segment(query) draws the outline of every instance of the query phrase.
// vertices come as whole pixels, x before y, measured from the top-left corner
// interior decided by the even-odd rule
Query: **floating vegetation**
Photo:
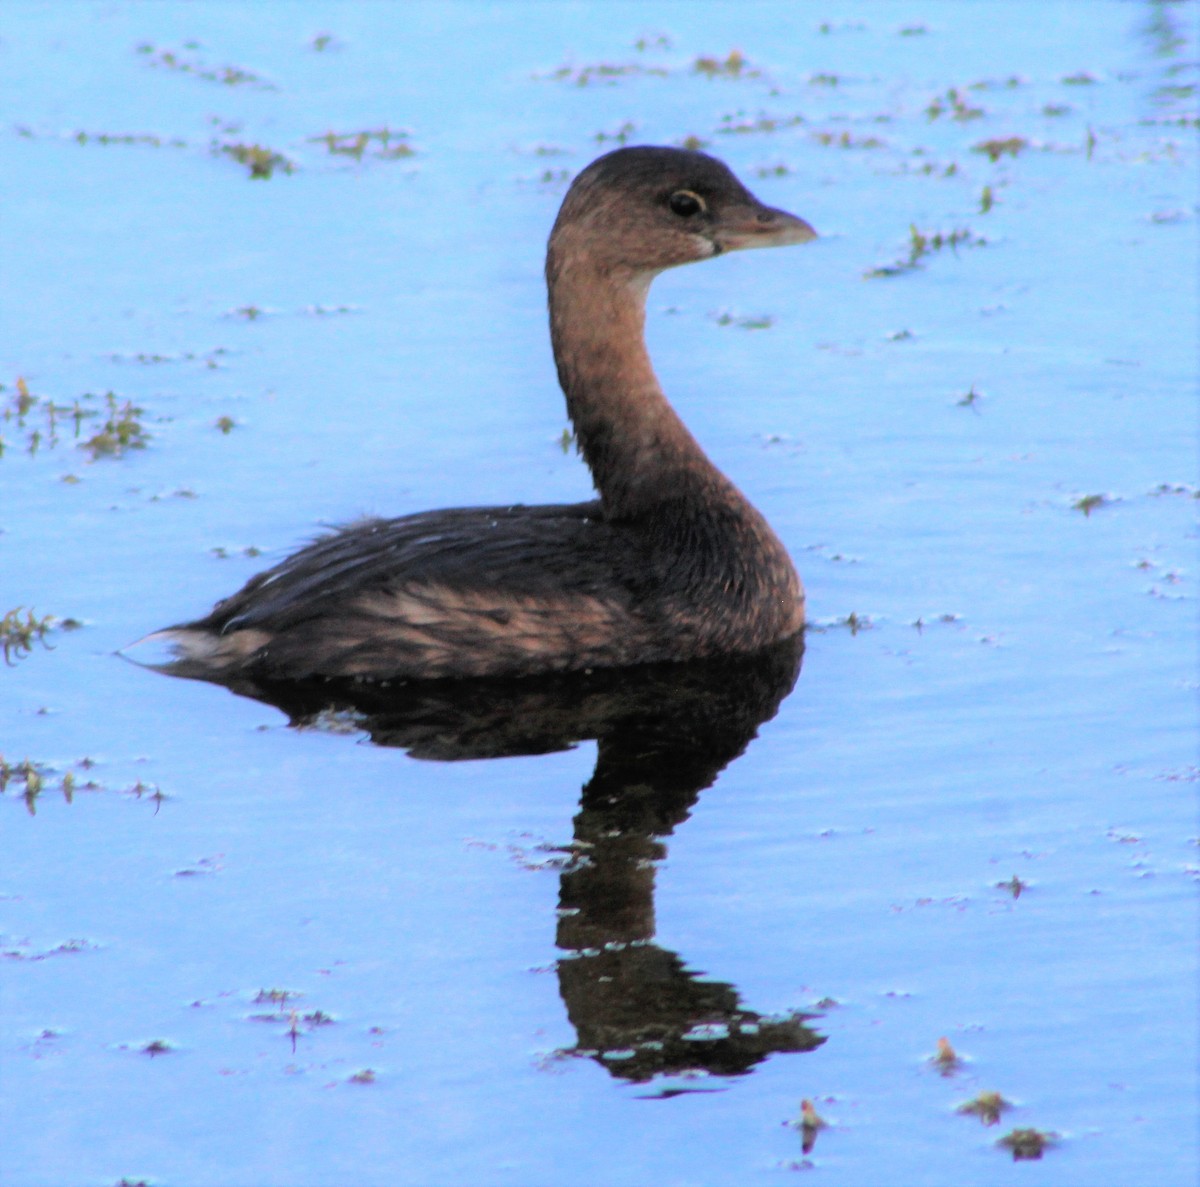
[[[343,43],[331,33],[321,33],[314,36],[309,43],[309,47],[315,52],[325,52],[331,50],[339,50],[343,48]]]
[[[631,136],[637,129],[637,125],[631,121],[626,121],[612,131],[599,131],[592,138],[598,143],[614,142],[620,145],[625,145]]]
[[[978,235],[968,228],[957,228],[950,232],[924,232],[918,229],[915,224],[911,224],[909,254],[907,258],[898,260],[890,265],[877,266],[864,273],[864,278],[892,277],[918,269],[923,266],[921,262],[925,257],[948,248],[956,255],[959,247],[978,247],[987,245],[987,239]]]
[[[13,393],[0,409],[0,422],[13,425],[24,434],[23,450],[33,456],[41,447],[54,448],[60,441],[60,426],[64,421],[72,424],[74,437],[79,438],[82,420],[98,415],[97,410],[85,408],[77,398],[71,405],[57,404],[52,400],[32,394],[24,377],[17,377]],[[0,435],[0,458],[8,447],[5,438]],[[8,390],[0,383],[0,394]]]
[[[981,191],[980,200],[980,213],[985,214],[989,213],[995,204],[995,198],[993,188],[989,185],[985,185]]]
[[[304,1015],[298,1008],[288,1003],[304,995],[294,991],[273,989],[261,990],[253,1000],[255,1005],[269,1005],[275,1008],[270,1012],[249,1014],[247,1021],[269,1023],[288,1022],[287,1034],[291,1041],[292,1052],[296,1052],[297,1040],[303,1036],[302,1026],[310,1032],[322,1027],[336,1025],[336,1018],[318,1008]]]
[[[277,86],[254,72],[235,66],[209,66],[193,54],[202,47],[198,42],[190,41],[183,45],[183,52],[160,47],[148,42],[139,44],[135,49],[138,54],[145,56],[148,65],[167,69],[230,86],[245,86],[265,90],[278,90]]]
[[[1157,87],[1154,93],[1155,101],[1159,103],[1169,103],[1176,100],[1189,100],[1196,95],[1196,84],[1173,84]]]
[[[1058,103],[1048,103],[1043,106],[1042,110],[1042,114],[1049,118],[1057,118],[1065,116],[1071,113],[1072,109],[1070,105]]]
[[[640,36],[633,44],[633,48],[639,52],[647,52],[651,50],[668,50],[672,48],[671,38],[665,32],[652,35]]]
[[[240,318],[247,321],[255,321],[262,317],[266,316],[269,311],[252,304],[234,308],[228,311],[224,316],[234,318]]]
[[[809,629],[817,629],[823,631],[842,628],[849,630],[852,635],[856,635],[861,632],[873,629],[875,623],[868,615],[851,612],[844,617],[826,620],[812,624]]]
[[[335,1025],[336,1018],[318,1009],[303,1015],[295,1008],[281,1008],[273,1013],[259,1013],[246,1016],[249,1021],[273,1023],[283,1021],[294,1023],[297,1033],[302,1022],[312,1030],[319,1027]],[[267,1001],[260,996],[254,1000],[259,1004]],[[291,996],[300,996],[298,993]]]
[[[815,1107],[811,1099],[806,1098],[801,1101],[801,1117],[790,1124],[800,1132],[802,1140],[802,1152],[807,1155],[812,1151],[820,1130],[828,1127],[828,1123],[816,1112]]]
[[[1151,496],[1180,495],[1196,499],[1200,497],[1200,489],[1190,484],[1172,483],[1161,483],[1148,492]]]
[[[771,116],[763,113],[751,118],[743,110],[722,117],[720,126],[716,130],[718,134],[734,134],[771,133],[805,123],[804,117],[798,114],[784,117]]]
[[[1010,155],[1015,158],[1023,151],[1030,147],[1030,142],[1022,136],[1012,136],[1005,138],[995,138],[982,141],[973,146],[972,151],[979,153],[986,154],[993,163],[997,162],[1003,155]]]
[[[985,117],[984,108],[972,106],[959,88],[951,87],[942,95],[936,96],[925,109],[928,119],[933,121],[948,113],[951,118],[961,123]]]
[[[408,142],[411,133],[403,130],[394,130],[385,126],[378,129],[347,133],[337,133],[330,131],[322,135],[309,138],[309,143],[323,144],[330,155],[349,157],[360,162],[366,155],[379,160],[396,160],[415,156],[415,151]]]
[[[121,134],[88,132],[79,130],[69,135],[70,139],[81,145],[96,144],[105,146],[110,145],[135,145],[157,147],[185,148],[189,146],[185,139],[177,137],[167,138],[151,133],[131,133]]]
[[[949,624],[960,621],[960,615],[953,613],[943,613],[934,617],[933,621],[937,623]],[[930,624],[923,617],[919,617],[910,624],[910,625],[920,633]]]
[[[37,642],[47,647],[46,635],[55,629],[70,630],[78,629],[82,625],[78,620],[71,618],[61,619],[49,614],[38,616],[33,610],[19,606],[6,612],[0,619],[0,645],[5,663],[10,664],[28,655]],[[4,785],[0,780],[0,792]]]
[[[23,940],[13,947],[0,950],[0,955],[7,959],[37,962],[56,956],[97,950],[100,946],[83,938],[74,938],[66,941],[50,949],[32,950],[28,940]]]
[[[761,77],[762,71],[752,66],[738,49],[732,49],[725,59],[703,56],[694,59],[692,71],[710,78],[754,78]]]
[[[726,311],[713,315],[713,320],[720,326],[733,326],[746,330],[760,330],[770,328],[774,323],[774,319],[771,315],[739,316]]]
[[[307,143],[323,144],[331,155],[348,157],[358,160],[369,157],[379,160],[398,160],[416,155],[416,151],[408,142],[411,133],[385,128],[345,133],[330,132],[308,138]],[[217,116],[209,120],[222,135],[207,142],[207,149],[213,157],[227,156],[248,167],[250,179],[269,179],[276,173],[291,174],[298,169],[297,163],[283,153],[263,145],[233,139],[243,126],[239,123],[221,121]],[[202,143],[175,137],[169,138],[150,133],[113,134],[78,130],[64,134],[57,134],[79,144],[126,145],[183,149],[203,147]],[[16,125],[15,130],[23,138],[34,139],[42,135],[26,125]]]
[[[141,1052],[152,1058],[161,1055],[168,1054],[174,1049],[166,1040],[156,1039],[147,1043],[141,1048]]]
[[[1200,115],[1184,114],[1184,115],[1161,117],[1146,117],[1138,121],[1141,126],[1166,126],[1200,128]]]
[[[0,423],[11,423],[24,433],[24,451],[32,455],[42,448],[55,448],[62,440],[61,426],[71,424],[73,438],[79,439],[84,419],[105,416],[103,426],[89,438],[78,443],[78,447],[90,453],[93,460],[103,456],[118,456],[130,449],[144,448],[149,436],[141,420],[145,410],[128,400],[122,402],[111,390],[103,396],[104,408],[86,407],[82,401],[98,399],[92,392],[66,406],[32,394],[23,378],[17,378],[15,395],[0,409]],[[0,436],[0,457],[6,452],[7,442]]]
[[[302,307],[301,312],[306,315],[319,316],[333,316],[361,312],[360,307],[348,305],[325,306],[318,304]]]
[[[897,36],[908,37],[925,35],[929,33],[928,27],[923,24],[912,24],[903,26],[897,30]]]
[[[847,149],[874,149],[886,147],[886,142],[878,137],[870,136],[863,137],[852,135],[849,131],[844,131],[839,134],[826,131],[812,133],[811,140],[824,146],[834,146]]]
[[[103,457],[119,457],[129,450],[145,448],[149,436],[140,419],[146,411],[128,400],[122,401],[110,390],[103,398],[108,413],[102,428],[89,439],[80,443],[79,447],[90,453],[93,461]]]
[[[1060,81],[1065,85],[1077,86],[1094,85],[1099,81],[1096,77],[1086,71],[1079,71],[1077,73],[1063,77]]]
[[[256,558],[262,555],[262,549],[252,545],[239,549],[231,550],[222,546],[217,546],[210,549],[210,554],[219,559],[230,559],[236,557]]]
[[[37,800],[47,791],[56,788],[61,791],[64,801],[71,805],[77,792],[102,792],[110,790],[88,774],[96,764],[87,757],[71,764],[76,769],[64,771],[60,779],[49,765],[25,759],[18,763],[10,763],[0,754],[0,795],[10,794],[10,785],[18,797],[23,799],[30,815],[36,815]],[[119,793],[140,800],[144,798],[154,802],[157,810],[168,797],[155,785],[146,784],[139,780],[131,786],[118,789]],[[73,620],[64,620],[62,625],[66,630],[66,623]]]
[[[680,147],[692,151],[701,150],[707,147],[710,142],[696,135],[688,135],[678,142]]]
[[[959,171],[959,165],[953,161],[945,165],[938,162],[927,160],[918,164],[903,159],[893,171],[901,175],[917,174],[924,176],[931,176],[936,174],[943,177],[952,177],[957,175]],[[916,150],[913,155],[918,156],[923,155],[924,150]]]
[[[142,352],[131,354],[114,352],[104,356],[114,362],[121,363],[135,363],[141,365],[155,365],[202,360],[209,369],[217,369],[219,365],[217,359],[229,353],[228,348],[218,347],[201,355],[190,351],[167,355],[158,353]]]
[[[819,72],[810,75],[807,81],[809,85],[818,86],[836,87],[840,84],[841,80],[837,74]]]
[[[756,167],[754,171],[757,176],[762,178],[773,177],[782,177],[791,175],[793,171],[789,166],[783,163],[778,163],[774,165],[765,165]]]
[[[282,154],[258,144],[247,144],[238,142],[224,143],[213,141],[213,155],[227,155],[239,163],[248,166],[250,179],[270,179],[276,171],[286,174],[290,174],[295,171],[295,164]]]
[[[975,411],[978,411],[979,404],[983,397],[983,393],[978,391],[973,384],[966,393],[956,400],[956,406],[961,407],[968,407]]]
[[[1014,74],[1002,79],[984,79],[969,84],[968,90],[985,91],[1004,89],[1013,90],[1027,85],[1031,82],[1028,78]]]
[[[214,427],[224,435],[228,435],[236,426],[237,422],[232,418],[224,414],[214,422]]]
[[[377,1078],[376,1072],[370,1068],[364,1068],[348,1077],[348,1082],[353,1083],[367,1085],[375,1083]]]
[[[944,1076],[951,1076],[961,1068],[964,1062],[955,1050],[948,1039],[943,1036],[937,1040],[935,1055],[930,1057],[930,1063]]]
[[[253,303],[226,310],[221,316],[228,319],[236,319],[251,322],[267,317],[283,315],[289,313],[308,316],[327,317],[343,315],[361,312],[361,307],[348,305],[331,305],[311,304],[292,311],[269,307],[260,307]],[[225,348],[219,348],[211,353],[211,357],[229,353]],[[196,357],[190,355],[182,357]]]
[[[563,66],[547,75],[540,76],[547,80],[565,82],[582,87],[598,83],[611,86],[616,85],[619,79],[637,76],[667,77],[670,73],[665,67],[645,66],[639,63],[615,64],[611,62],[579,67]]]
[[[1087,517],[1094,511],[1113,502],[1112,497],[1104,494],[1097,493],[1083,496],[1071,503],[1072,509],[1080,511]]]
[[[985,1126],[990,1126],[998,1123],[1003,1113],[1011,1110],[1014,1106],[997,1091],[985,1091],[957,1107],[956,1112],[965,1115],[977,1115]]]
[[[0,755],[0,793],[5,793],[10,782],[20,778],[24,787],[23,796],[31,816],[36,810],[36,800],[43,790],[44,782],[43,771],[26,758],[21,764],[10,765]]]
[[[1011,1150],[1014,1161],[1041,1159],[1045,1150],[1058,1144],[1059,1134],[1043,1131],[1032,1128],[1015,1129],[996,1142],[998,1146]]]
[[[1011,895],[1014,900],[1019,898],[1023,892],[1028,888],[1029,884],[1015,874],[1008,880],[999,882],[995,884],[995,888],[1007,891]]]

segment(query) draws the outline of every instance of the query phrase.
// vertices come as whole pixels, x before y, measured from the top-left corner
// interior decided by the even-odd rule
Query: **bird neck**
[[[558,372],[578,445],[590,470],[608,519],[628,519],[651,514],[664,502],[711,499],[717,491],[726,499],[742,500],[735,487],[716,469],[666,400],[649,358],[644,340],[645,302],[652,274],[598,267],[583,253],[552,242],[547,261],[551,338]]]

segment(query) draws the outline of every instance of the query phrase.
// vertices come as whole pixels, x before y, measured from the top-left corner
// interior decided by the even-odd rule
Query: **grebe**
[[[804,220],[760,203],[722,162],[700,152],[664,147],[627,147],[608,153],[584,168],[568,190],[549,239],[546,269],[553,354],[578,443],[600,498],[584,504],[453,509],[358,523],[307,546],[216,605],[206,617],[148,637],[169,646],[175,658],[164,670],[218,681],[246,677],[288,681],[318,677],[399,680],[524,676],[751,652],[796,635],[803,626],[803,589],[794,565],[764,518],[710,461],[668,403],[651,366],[644,342],[645,299],[655,274],[732,250],[806,243],[816,234]]]

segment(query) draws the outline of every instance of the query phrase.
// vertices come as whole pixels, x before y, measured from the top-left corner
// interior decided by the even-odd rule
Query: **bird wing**
[[[624,539],[627,532],[604,521],[598,502],[566,505],[467,508],[360,522],[316,541],[250,581],[242,590],[217,605],[205,625],[222,632],[258,627],[282,631],[363,597],[432,588],[450,588],[475,596],[494,591],[498,601],[567,592],[582,597],[610,596],[620,588],[619,573],[629,565],[631,542]]]

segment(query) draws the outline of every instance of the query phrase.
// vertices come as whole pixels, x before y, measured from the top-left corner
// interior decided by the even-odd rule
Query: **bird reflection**
[[[669,1076],[690,1084],[699,1077],[745,1075],[772,1053],[809,1051],[825,1041],[800,1013],[766,1017],[743,1006],[735,986],[692,972],[677,954],[655,943],[654,885],[657,865],[666,855],[665,839],[687,819],[698,797],[745,748],[791,690],[801,669],[802,643],[797,639],[756,655],[529,679],[377,684],[231,682],[231,690],[278,706],[298,728],[347,714],[378,745],[402,748],[414,757],[442,761],[550,753],[592,738],[599,744],[595,771],[584,788],[561,878],[557,932],[559,988],[578,1043],[557,1055],[592,1058],[618,1079],[639,1084]]]

